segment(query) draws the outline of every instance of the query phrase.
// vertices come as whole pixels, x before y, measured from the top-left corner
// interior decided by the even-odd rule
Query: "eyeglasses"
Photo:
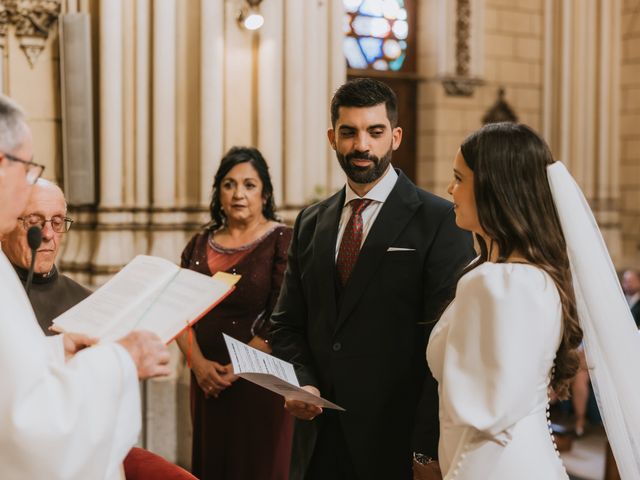
[[[11,161],[21,163],[25,165],[26,173],[26,178],[27,182],[31,185],[35,184],[42,174],[46,166],[21,159],[7,153],[3,153],[4,157]]]
[[[18,218],[22,223],[23,227],[27,230],[34,226],[36,226],[43,230],[46,223],[50,223],[53,231],[57,233],[65,233],[69,231],[73,222],[71,218],[59,216],[54,216],[49,219],[44,218],[42,215],[36,214],[32,214],[27,216]]]

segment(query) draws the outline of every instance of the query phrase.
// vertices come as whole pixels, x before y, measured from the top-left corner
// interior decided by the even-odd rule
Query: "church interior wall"
[[[637,268],[640,263],[640,2],[632,0],[624,0],[622,16],[622,50],[621,83],[620,141],[621,169],[620,181],[621,199],[621,216],[622,238],[625,257],[623,262],[625,267],[633,267]]]
[[[238,28],[236,17],[239,0],[60,0],[61,12],[81,11],[91,14],[97,162],[102,162],[99,205],[71,211],[77,220],[67,239],[61,266],[86,284],[99,285],[137,253],[154,253],[176,261],[188,236],[204,222],[213,174],[223,153],[233,145],[254,145],[262,150],[271,166],[277,202],[285,219],[290,222],[301,207],[338,189],[343,180],[334,155],[327,145],[325,131],[329,125],[328,104],[332,92],[346,77],[346,66],[341,53],[341,1],[265,0],[262,5],[267,22],[258,38]],[[440,26],[448,0],[420,0],[418,11],[418,93],[417,184],[447,198],[453,157],[465,136],[482,125],[482,117],[496,101],[499,88],[521,121],[542,132],[550,132],[556,105],[548,100],[549,90],[562,83],[548,75],[549,30],[552,0],[473,0],[470,76],[480,80],[469,96],[448,96],[441,82],[453,55],[449,35]],[[611,230],[607,234],[615,246],[617,267],[640,265],[640,0],[612,0],[621,4],[620,84],[614,83],[620,97],[620,113],[612,107],[612,123],[620,126],[610,152],[596,161],[608,163],[603,171],[619,171],[619,179],[602,198],[620,199],[616,212],[601,212]],[[45,178],[62,182],[62,148],[59,37],[54,25],[37,60],[32,66],[11,29],[0,40],[2,47],[0,80],[2,92],[15,98],[27,110],[35,139],[35,160],[46,165]],[[143,444],[174,462],[189,465],[188,376],[178,352],[174,350],[174,374],[169,379],[148,382],[143,387],[146,400]],[[113,99],[100,97],[106,79],[117,82],[118,96]],[[111,100],[119,105],[115,119],[108,115]],[[571,140],[572,149],[585,141],[579,135]],[[116,21],[116,38],[105,36]],[[106,142],[105,138],[119,138],[117,145]],[[159,112],[171,112],[171,119]]]
[[[419,5],[419,51],[418,70],[423,79],[419,88],[418,184],[447,198],[446,189],[451,177],[451,165],[455,154],[461,142],[468,134],[482,126],[482,117],[497,100],[499,88],[504,88],[507,101],[518,114],[520,121],[540,130],[542,113],[543,23],[543,0],[512,1],[487,0],[482,7],[483,15],[476,18],[482,23],[483,63],[476,75],[484,82],[476,87],[470,96],[451,96],[446,94],[440,80],[439,62],[444,40],[437,32],[444,1],[426,0]]]

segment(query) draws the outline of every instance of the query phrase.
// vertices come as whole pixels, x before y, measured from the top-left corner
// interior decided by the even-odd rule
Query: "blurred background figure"
[[[268,319],[278,297],[287,260],[287,252],[291,237],[291,229],[277,221],[274,211],[273,189],[267,165],[261,153],[257,149],[234,147],[225,155],[215,176],[210,210],[211,221],[203,231],[193,236],[182,253],[182,266],[207,275],[221,271],[242,275],[235,291],[219,306],[196,324],[192,343],[188,333],[178,339],[180,347],[192,365],[191,396],[193,431],[192,472],[201,479],[234,480],[257,478],[264,480],[285,480],[288,476],[292,431],[292,419],[283,407],[283,399],[275,394],[234,376],[222,332],[270,354],[271,349],[265,338],[269,328]]]

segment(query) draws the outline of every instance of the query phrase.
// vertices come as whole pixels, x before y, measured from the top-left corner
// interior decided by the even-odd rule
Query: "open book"
[[[165,343],[169,343],[183,330],[197,321],[227,296],[234,288],[241,276],[224,273],[218,273],[211,277],[186,269],[181,268],[169,261],[158,257],[139,255],[92,295],[59,316],[53,322],[53,329],[60,332],[70,332],[81,333],[98,338],[102,341],[115,341],[134,330],[148,330],[157,334]]]
[[[301,388],[292,364],[277,358],[247,345],[227,335],[223,334],[234,370],[234,374],[287,398],[301,401],[322,407],[345,411],[345,409],[323,398],[317,396]]]

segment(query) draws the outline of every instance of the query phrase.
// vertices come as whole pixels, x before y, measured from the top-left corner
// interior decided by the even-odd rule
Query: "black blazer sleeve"
[[[425,346],[433,326],[446,306],[450,302],[454,295],[457,282],[463,269],[475,256],[471,234],[460,229],[455,223],[455,213],[451,207],[441,222],[434,240],[426,257],[424,268],[424,300]],[[414,451],[436,458],[438,454],[439,422],[437,405],[433,405],[433,400],[438,398],[437,383],[427,368],[421,397],[417,408],[413,442]]]
[[[302,285],[298,260],[298,243],[300,236],[300,229],[305,210],[298,215],[295,223],[292,240],[288,254],[288,261],[278,301],[271,317],[270,341],[275,356],[293,364],[295,368],[300,385],[312,385],[320,388],[307,339],[307,303]]]

